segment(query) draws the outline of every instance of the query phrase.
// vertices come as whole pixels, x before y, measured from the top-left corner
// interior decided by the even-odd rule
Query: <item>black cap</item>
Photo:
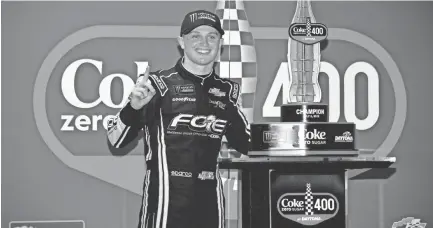
[[[196,10],[198,11],[194,11],[187,14],[184,19],[181,26],[180,36],[190,33],[193,29],[202,25],[206,25],[210,26],[214,28],[219,32],[221,36],[224,35],[224,31],[221,26],[221,23],[219,17],[215,14],[208,11],[202,10]]]

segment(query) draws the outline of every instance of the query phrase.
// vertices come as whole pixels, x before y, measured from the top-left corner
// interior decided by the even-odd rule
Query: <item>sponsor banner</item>
[[[345,185],[344,174],[298,175],[291,173],[287,173],[272,171],[270,173],[270,204],[271,216],[270,220],[272,228],[279,228],[288,227],[299,228],[308,226],[317,228],[336,227],[345,227],[346,218],[345,203]]]

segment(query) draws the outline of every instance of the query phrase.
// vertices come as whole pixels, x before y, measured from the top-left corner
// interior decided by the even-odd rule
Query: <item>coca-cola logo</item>
[[[317,130],[318,129],[313,129],[312,131],[308,131],[306,128],[304,131],[304,138],[308,140],[326,140],[326,132]]]
[[[103,69],[103,62],[91,59],[81,59],[73,62],[67,66],[61,78],[61,94],[68,103],[73,107],[84,110],[89,110],[89,113],[95,112],[92,114],[80,114],[76,115],[72,114],[61,114],[60,117],[62,124],[59,130],[64,132],[81,131],[91,131],[95,132],[101,129],[101,125],[107,130],[108,119],[113,119],[114,115],[101,115],[100,111],[95,108],[101,104],[102,104],[110,108],[117,109],[122,108],[127,101],[129,94],[135,83],[133,78],[125,74],[115,73],[105,76],[102,75]],[[98,96],[95,98],[88,101],[81,99],[82,95],[79,94],[75,85],[77,84],[77,71],[84,66],[91,66],[97,69],[102,79],[98,87]],[[112,99],[111,89],[114,80],[120,80],[123,88],[122,100],[118,103],[114,103]],[[137,72],[144,72],[144,71],[148,64],[147,62],[136,62]]]
[[[299,129],[299,127],[295,127],[293,131],[298,131],[294,134],[298,136],[297,137],[294,141],[293,146],[297,147],[301,145],[325,145],[327,142],[327,133],[318,129],[314,128],[315,129],[309,129],[305,128],[303,129]]]
[[[280,210],[283,211],[299,210],[304,207],[304,201],[302,200],[297,200],[296,198],[290,199],[286,196],[280,201]]]

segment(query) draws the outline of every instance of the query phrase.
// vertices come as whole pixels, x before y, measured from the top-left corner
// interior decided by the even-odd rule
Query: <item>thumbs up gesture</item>
[[[149,75],[150,67],[148,66],[144,74],[144,76],[140,76],[138,79],[136,84],[131,93],[130,98],[130,106],[136,110],[138,110],[150,102],[150,101],[156,93],[155,89],[154,89],[149,80],[148,81]]]

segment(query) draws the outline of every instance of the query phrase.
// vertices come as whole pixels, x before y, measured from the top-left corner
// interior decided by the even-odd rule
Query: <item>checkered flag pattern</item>
[[[253,122],[253,109],[254,95],[256,88],[256,76],[257,72],[256,65],[256,54],[253,37],[250,31],[250,27],[242,0],[218,0],[215,13],[220,18],[225,34],[223,37],[224,41],[222,48],[222,52],[218,58],[216,69],[219,70],[219,75],[223,78],[227,78],[241,85],[241,89],[242,109],[249,123]]]
[[[306,20],[306,28],[307,32],[306,36],[311,36],[311,21],[310,17],[307,17]]]
[[[314,214],[313,210],[313,206],[314,202],[313,201],[313,197],[311,189],[311,185],[309,182],[306,186],[305,202],[306,208],[305,214],[308,215],[312,215]]]

